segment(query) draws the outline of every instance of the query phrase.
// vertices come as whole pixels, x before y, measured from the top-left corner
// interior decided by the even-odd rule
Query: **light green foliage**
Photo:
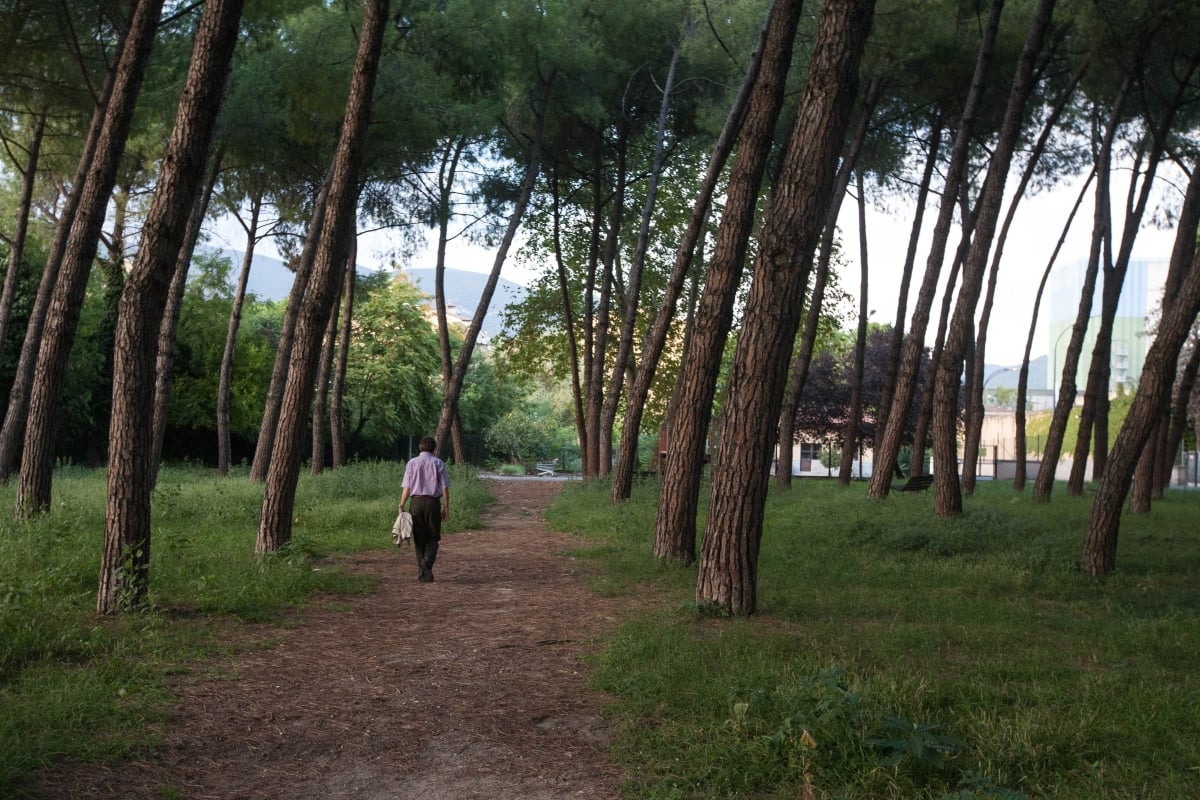
[[[548,419],[534,411],[519,407],[507,413],[493,424],[486,433],[486,441],[489,449],[514,461],[531,461],[552,456],[555,448],[554,430]]]
[[[404,276],[380,273],[363,280],[354,315],[344,403],[348,435],[357,441],[370,442],[384,448],[403,435],[426,431],[435,424],[440,406],[439,364],[436,335],[423,314],[424,297]]]
[[[695,570],[661,566],[650,555],[655,505],[654,484],[637,488],[631,501],[613,509],[604,485],[565,491],[548,517],[557,527],[584,532],[610,570],[597,580],[609,591],[644,591],[656,599],[640,619],[624,627],[599,656],[596,685],[618,696],[617,715],[625,723],[615,748],[630,777],[626,795],[641,798],[885,798],[889,800],[1100,800],[1124,798],[1167,800],[1192,795],[1200,756],[1200,681],[1193,658],[1200,646],[1200,611],[1194,580],[1200,549],[1193,532],[1200,498],[1174,491],[1148,515],[1127,518],[1122,528],[1122,570],[1100,583],[1077,570],[1078,549],[1088,512],[1088,499],[1059,497],[1049,505],[1014,497],[1009,483],[980,484],[961,519],[936,520],[927,494],[868,501],[859,485],[843,491],[831,482],[804,481],[790,493],[771,495],[758,571],[759,616],[750,619],[714,620],[698,614],[693,601]]]
[[[205,254],[194,257],[182,308],[176,344],[169,425],[203,430],[215,428],[217,394],[221,360],[223,356],[233,298],[229,280],[232,264],[226,257]],[[266,388],[274,358],[274,337],[266,335],[272,328],[265,318],[281,312],[282,308],[258,305],[252,297],[245,306],[234,353],[231,394],[231,430],[248,438],[256,435],[261,417]]]
[[[0,797],[23,797],[33,770],[64,760],[121,759],[143,751],[159,739],[170,698],[166,677],[221,647],[208,623],[227,615],[243,620],[269,622],[289,607],[305,603],[312,592],[359,593],[370,590],[369,582],[342,569],[335,554],[392,547],[390,531],[399,498],[403,464],[376,462],[301,477],[297,495],[295,535],[290,547],[268,557],[255,557],[254,542],[262,488],[240,474],[225,479],[195,468],[164,468],[153,498],[155,530],[148,611],[99,622],[94,615],[100,542],[96,533],[103,528],[106,476],[103,470],[61,469],[56,476],[54,511],[25,524],[0,518],[0,739]],[[456,507],[444,530],[449,534],[479,525],[479,514],[489,499],[486,489],[471,470],[451,468]],[[13,503],[11,486],[0,489],[0,502]]]

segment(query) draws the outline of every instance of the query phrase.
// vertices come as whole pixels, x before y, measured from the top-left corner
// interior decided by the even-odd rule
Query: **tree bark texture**
[[[1107,467],[1098,484],[1088,524],[1081,562],[1082,571],[1093,576],[1105,575],[1115,569],[1121,511],[1142,450],[1154,426],[1161,403],[1169,394],[1180,349],[1190,333],[1200,307],[1200,255],[1193,259],[1175,302],[1164,315],[1157,335],[1146,356],[1139,386],[1131,407],[1111,451]],[[1194,230],[1180,231],[1178,235],[1196,236]]]
[[[349,253],[354,230],[360,174],[384,34],[388,19],[388,0],[367,0],[365,8],[357,55],[339,141],[330,172],[328,200],[309,283],[297,315],[296,329],[279,415],[279,421],[270,459],[256,545],[257,553],[274,552],[291,538],[295,494],[300,468],[302,444],[312,398],[315,366]]]
[[[167,426],[173,374],[176,336],[186,289],[188,272],[220,171],[223,154],[218,152],[211,156],[207,179],[197,193],[178,254],[159,331],[155,373],[155,386],[153,408],[153,432],[151,466],[151,485],[156,487]],[[216,127],[220,126],[219,118]]]
[[[900,411],[908,409],[916,392],[926,333],[942,267],[953,218],[954,204],[950,199],[959,196],[959,188],[965,176],[971,141],[985,86],[987,69],[993,54],[1003,0],[993,0],[984,28],[972,82],[965,99],[946,174],[939,213],[933,229],[930,250],[922,283],[902,350],[893,396],[889,407]],[[879,438],[868,495],[879,500],[886,497],[889,491],[906,423],[902,417],[889,413],[886,426],[876,434]],[[914,469],[921,463],[914,453]]]
[[[154,38],[163,0],[140,0],[137,4],[120,53],[95,152],[83,182],[77,216],[63,220],[71,228],[50,297],[30,388],[21,468],[16,497],[16,515],[25,517],[49,508],[61,395],[69,354],[73,344],[90,268],[97,250],[107,204],[115,182]]]
[[[738,140],[737,154],[728,183],[724,213],[719,226],[696,315],[687,359],[682,363],[672,402],[674,406],[655,527],[654,554],[659,559],[690,564],[694,561],[698,499],[710,419],[721,357],[732,321],[734,303],[755,218],[756,205],[783,100],[802,3],[798,0],[775,0],[768,21],[763,60]]]
[[[312,475],[319,475],[325,468],[325,431],[327,422],[329,390],[333,358],[339,322],[340,291],[345,285],[344,277],[338,284],[339,291],[335,298],[323,338],[316,369],[311,425],[312,441],[310,469]],[[352,262],[348,257],[345,270],[353,269]]]
[[[117,69],[111,69],[107,74],[105,84],[93,114],[83,148],[51,245],[28,322],[10,392],[3,424],[0,428],[0,481],[7,483],[12,474],[23,437],[33,378],[51,300],[74,224],[81,217],[79,212],[86,181],[94,162],[117,76]]]
[[[741,335],[729,379],[729,397],[721,422],[719,457],[714,467],[712,490],[696,584],[696,601],[740,615],[755,612],[759,547],[769,478],[768,470],[787,373],[788,360],[796,333],[809,271],[829,207],[838,158],[842,150],[856,94],[858,67],[873,20],[875,0],[830,0],[824,4],[799,110],[762,232]]]
[[[1076,71],[1068,86],[1060,93],[1031,150],[997,236],[992,255],[983,309],[980,313],[975,345],[976,354],[967,387],[968,411],[965,434],[962,486],[964,494],[970,496],[974,492],[985,410],[984,399],[987,343],[1000,265],[1012,223],[1059,120],[1084,73],[1087,62]]]
[[[921,180],[917,193],[914,216],[905,255],[887,364],[877,416],[874,463],[879,463],[880,439],[889,422],[905,338],[905,325],[911,281],[933,175],[937,164],[944,128],[943,116],[939,113],[931,123],[929,147]],[[898,411],[904,416],[906,428],[910,410],[906,408]]]
[[[258,226],[262,205],[262,194],[257,194],[250,198],[250,218],[247,228],[246,249],[244,253],[227,329],[227,334],[219,371],[218,391],[216,404],[218,441],[218,473],[223,476],[228,475],[231,459],[231,433],[230,428],[233,364],[241,318],[258,235]]]
[[[348,269],[345,278],[345,285],[342,290],[343,296],[342,319],[335,366],[330,393],[329,416],[331,452],[331,467],[336,470],[346,465],[346,451],[344,431],[344,416],[343,412],[350,343],[353,325],[354,302],[357,280],[356,266],[357,260],[357,236],[351,243],[350,265],[355,265]]]
[[[1077,370],[1089,321],[1102,250],[1110,238],[1111,214],[1109,192],[1111,183],[1112,143],[1131,84],[1131,78],[1125,77],[1111,106],[1096,158],[1096,197],[1094,210],[1093,229],[1088,261],[1076,316],[1064,358],[1060,381],[1059,396],[1056,402],[1032,496],[1035,501],[1044,502],[1050,500],[1068,419],[1075,404]]]
[[[275,357],[249,477],[252,482],[262,482],[267,477],[280,415],[283,393],[291,360],[291,354],[299,312],[306,295],[324,224],[332,175],[326,176],[314,202],[313,214],[296,269],[286,308]]]
[[[626,407],[617,459],[610,484],[613,503],[630,498],[640,428],[645,406],[666,342],[669,331],[676,319],[678,300],[690,272],[697,246],[701,239],[708,219],[716,186],[742,126],[751,95],[762,63],[767,29],[764,25],[759,43],[737,96],[715,144],[675,258],[662,300],[648,331]]]
[[[154,378],[159,334],[169,288],[205,168],[238,33],[243,0],[208,0],[198,23],[191,60],[172,133],[166,149],[135,262],[122,292],[115,350],[113,400],[110,433],[110,457],[104,538],[97,604],[98,613],[110,614],[143,604],[148,590],[151,525]]]
[[[977,206],[970,249],[963,270],[963,278],[939,370],[935,378],[934,399],[935,512],[945,518],[962,512],[962,493],[957,466],[958,434],[958,402],[964,358],[970,345],[982,284],[987,272],[989,255],[1003,204],[1005,186],[1013,155],[1020,138],[1025,108],[1036,84],[1035,70],[1051,21],[1056,0],[1039,0],[1014,76],[999,134]],[[982,362],[984,353],[975,353],[976,360]]]

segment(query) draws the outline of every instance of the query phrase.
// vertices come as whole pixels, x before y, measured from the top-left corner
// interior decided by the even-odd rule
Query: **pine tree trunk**
[[[21,273],[34,189],[36,184],[37,170],[48,111],[44,109],[36,119],[27,149],[28,159],[25,169],[21,173],[22,181],[15,228],[10,242],[9,265],[0,294],[0,354],[6,345],[11,316]]]
[[[893,411],[893,400],[901,362],[905,337],[905,322],[912,276],[930,188],[941,147],[941,141],[944,129],[944,121],[940,112],[932,122],[929,138],[929,148],[921,181],[918,189],[913,220],[907,245],[886,369],[877,416],[873,463],[880,463],[881,435],[888,425]],[[903,430],[907,428],[910,408],[896,409],[903,417]],[[893,471],[899,473],[897,466],[893,464]]]
[[[869,281],[866,218],[865,187],[861,170],[857,174],[860,262],[859,314],[854,355],[854,369],[848,413],[842,436],[842,451],[839,472],[839,485],[849,486],[853,477],[853,460],[858,449],[862,410],[863,384],[869,313],[868,294]]]
[[[310,470],[312,475],[319,475],[325,468],[325,427],[328,414],[328,399],[335,343],[338,331],[340,291],[346,285],[344,279],[338,282],[339,291],[335,298],[321,346],[314,383],[314,395],[311,419],[312,445]],[[348,257],[345,268],[347,272],[353,268],[353,260]]]
[[[327,175],[314,202],[313,212],[289,295],[263,411],[254,457],[250,469],[249,478],[253,483],[266,480],[274,447],[274,442],[280,417],[283,393],[291,360],[291,355],[299,311],[306,295],[319,243],[319,237],[324,225],[331,175]]]
[[[208,178],[196,196],[192,212],[189,217],[171,281],[159,334],[156,363],[151,470],[152,489],[156,484],[161,462],[169,411],[170,390],[172,382],[176,336],[181,314],[188,273],[194,252],[220,171],[223,154],[219,151],[212,156]]]
[[[1189,334],[1200,307],[1200,257],[1194,257],[1175,301],[1164,314],[1156,339],[1147,353],[1138,390],[1111,452],[1107,467],[1098,484],[1086,535],[1081,566],[1085,573],[1094,576],[1106,575],[1115,568],[1121,511],[1144,446],[1154,426],[1159,408],[1170,392],[1179,351]],[[1195,228],[1188,231],[1179,231],[1177,235],[1195,237]]]
[[[738,140],[737,155],[726,190],[725,208],[707,270],[687,359],[683,362],[672,401],[674,409],[655,527],[654,554],[658,559],[690,563],[695,560],[696,518],[708,430],[721,356],[732,320],[733,309],[755,216],[755,208],[782,104],[801,7],[801,0],[777,0],[771,9],[762,64]]]
[[[696,601],[737,615],[755,612],[758,557],[769,477],[767,472],[787,374],[788,358],[795,338],[808,276],[832,198],[838,157],[843,147],[856,94],[858,67],[873,20],[875,0],[828,0],[823,7],[798,113],[764,223],[741,334],[729,378],[729,395],[721,423],[719,459],[715,467],[696,586]]]
[[[384,33],[388,19],[388,0],[366,1],[357,55],[339,143],[330,170],[328,200],[309,282],[299,308],[285,387],[281,399],[278,424],[270,458],[256,546],[257,553],[273,552],[290,540],[296,487],[299,476],[303,439],[313,394],[314,372],[324,333],[350,251],[354,230],[360,173]]]
[[[572,391],[572,405],[578,441],[581,448],[581,465],[587,463],[584,450],[587,440],[587,423],[584,415],[582,382],[580,368],[579,345],[576,330],[576,319],[571,298],[572,294],[561,244],[561,215],[559,185],[559,177],[556,171],[552,176],[553,226],[553,241],[556,272],[563,313],[564,329],[566,335]]]
[[[90,173],[102,132],[117,75],[117,69],[110,69],[91,121],[88,134],[57,225],[28,322],[10,392],[3,424],[0,428],[0,482],[7,483],[11,476],[23,438],[34,374],[52,294],[57,281],[71,232],[79,214],[85,181]]]
[[[464,335],[451,379],[445,390],[437,429],[436,438],[441,446],[450,430],[452,423],[458,414],[458,404],[466,374],[479,336],[486,313],[490,305],[503,266],[530,201],[541,166],[541,149],[547,106],[554,78],[552,73],[541,86],[541,95],[536,118],[533,140],[530,144],[521,191],[497,251],[491,271],[483,289],[480,300],[468,329]]]
[[[1094,165],[1078,195],[1040,280],[1035,296],[1023,359],[1019,371],[1015,415],[1015,469],[1013,490],[1019,492],[1024,491],[1027,478],[1027,452],[1026,409],[1028,394],[1029,367],[1036,329],[1043,295],[1051,271],[1064,244],[1073,222],[1091,183],[1096,174]]]
[[[205,168],[236,41],[243,0],[208,0],[198,23],[190,66],[136,258],[121,297],[114,370],[113,412],[110,433],[110,460],[103,550],[97,602],[98,613],[109,614],[143,605],[148,590],[151,526],[154,379],[159,334],[171,278],[175,270],[189,218],[205,174]]]
[[[250,219],[246,229],[246,247],[233,300],[220,367],[216,409],[217,413],[218,453],[218,473],[223,476],[228,474],[231,462],[231,407],[233,365],[242,313],[258,235],[258,226],[262,205],[262,193],[256,193],[250,200]]]
[[[608,422],[608,404],[605,395],[605,369],[608,359],[612,300],[618,278],[616,274],[620,247],[620,234],[623,224],[627,182],[627,150],[629,129],[627,125],[620,127],[616,146],[615,187],[611,203],[609,222],[601,264],[601,276],[599,302],[596,319],[592,373],[590,378],[588,431],[591,438],[589,449],[593,459],[593,476],[602,478],[608,475],[611,467],[611,426]]]
[[[901,354],[894,393],[889,407],[901,411],[909,408],[915,395],[925,343],[926,331],[938,285],[953,218],[954,205],[947,198],[958,197],[966,171],[970,147],[986,81],[986,73],[995,45],[1002,0],[993,0],[985,25],[972,82],[965,100],[947,169],[940,210],[933,230],[930,250],[922,283]],[[886,497],[889,491],[907,421],[906,416],[889,413],[886,427],[880,432],[868,495],[879,500]],[[914,468],[920,463],[914,453]]]
[[[1051,21],[1055,0],[1039,0],[1016,70],[999,134],[977,206],[970,249],[964,265],[962,284],[946,341],[946,347],[934,384],[934,401],[935,511],[942,518],[962,513],[962,494],[957,467],[958,400],[964,359],[971,344],[979,297],[988,266],[989,256],[1003,204],[1005,187],[1014,152],[1020,139],[1025,109],[1036,85],[1035,69]],[[985,353],[975,352],[974,358],[981,366]],[[976,458],[971,457],[970,466],[973,475]]]
[[[62,387],[87,284],[89,271],[96,253],[109,197],[113,189],[153,40],[163,0],[140,0],[137,4],[115,69],[116,75],[95,152],[83,184],[77,215],[69,224],[71,229],[50,298],[30,390],[22,460],[16,499],[16,515],[25,517],[49,508]]]
[[[619,340],[602,412],[602,438],[608,442],[610,450],[618,407],[627,374],[633,358],[634,333],[640,306],[640,296],[650,230],[656,203],[659,182],[662,176],[671,97],[675,87],[675,78],[689,20],[685,20],[684,25],[674,46],[667,74],[662,86],[654,149],[638,234],[625,292]],[[619,486],[631,482],[637,459],[637,446],[641,420],[636,426],[623,432],[621,442],[627,446],[620,450],[615,468],[619,473],[619,480],[614,480],[612,490],[614,500],[622,499],[617,496]]]
[[[761,67],[767,30],[764,26],[759,43],[735,101],[714,146],[685,230],[679,245],[662,300],[649,329],[626,408],[617,460],[612,477],[612,501],[617,502],[630,498],[637,447],[637,435],[640,430],[644,409],[666,342],[669,331],[675,321],[678,300],[691,270],[698,243],[702,240],[716,186],[744,121],[751,93]]]
[[[354,310],[354,302],[357,280],[357,236],[351,243],[350,267],[346,274],[346,283],[342,290],[343,296],[342,322],[338,345],[336,364],[331,388],[329,414],[331,449],[331,467],[338,470],[346,465],[346,449],[344,431],[344,397]]]

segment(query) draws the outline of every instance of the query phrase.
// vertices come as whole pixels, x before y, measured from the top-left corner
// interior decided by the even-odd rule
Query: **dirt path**
[[[433,583],[418,584],[412,550],[365,553],[350,558],[351,569],[380,577],[379,590],[371,595],[314,604],[292,627],[257,627],[245,633],[256,641],[275,640],[276,646],[250,648],[230,661],[195,670],[178,687],[180,700],[157,760],[49,773],[42,786],[54,798],[221,798],[421,799],[510,798],[541,800],[616,798],[619,775],[604,755],[610,733],[600,713],[605,699],[587,688],[580,657],[594,650],[597,635],[614,627],[626,602],[593,596],[585,587],[584,565],[562,554],[574,540],[546,530],[540,515],[562,484],[529,480],[505,480],[492,485],[498,502],[485,517],[483,529],[444,536]]]

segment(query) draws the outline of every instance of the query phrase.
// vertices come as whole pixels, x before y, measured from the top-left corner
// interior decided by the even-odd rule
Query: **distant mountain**
[[[486,274],[446,268],[444,282],[447,306],[456,306],[461,317],[470,318],[474,316],[488,278]],[[526,287],[500,277],[482,327],[483,332],[491,336],[499,335],[502,328],[502,312],[509,305],[517,304],[523,300],[527,291]],[[435,270],[431,268],[403,269],[404,273],[426,293],[432,297],[435,290]]]
[[[249,292],[264,300],[282,300],[289,295],[295,274],[279,259],[255,254],[247,286]],[[459,316],[468,319],[473,317],[480,301],[488,276],[484,274],[448,268],[445,273],[446,304],[456,307]],[[502,311],[507,305],[518,303],[524,298],[526,288],[514,282],[500,278],[482,328],[489,337],[500,333],[502,326]],[[402,271],[432,299],[435,289],[435,269],[407,269]],[[241,251],[223,250],[218,253],[228,258],[235,264],[230,280],[235,283],[243,256]]]

